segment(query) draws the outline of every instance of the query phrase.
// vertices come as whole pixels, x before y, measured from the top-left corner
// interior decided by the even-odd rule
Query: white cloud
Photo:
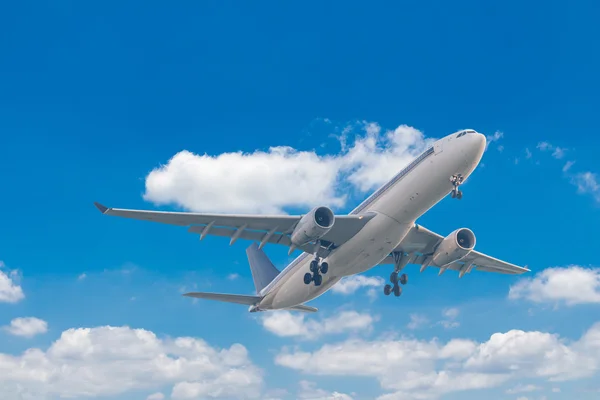
[[[334,391],[335,392],[329,392],[322,389],[317,388],[315,383],[302,380],[300,383],[301,390],[298,394],[298,399],[307,400],[353,400],[353,397],[347,394]]]
[[[229,274],[227,277],[228,280],[235,280],[239,278],[240,276],[240,275],[236,273],[231,273],[233,274]]]
[[[552,156],[557,159],[562,159],[564,156],[567,149],[556,146],[554,146],[551,144],[545,141],[538,143],[537,148],[542,151],[546,152],[547,151],[552,151]]]
[[[562,159],[564,156],[566,149],[558,147],[556,147],[553,152],[552,156],[557,159]]]
[[[538,143],[537,148],[542,151],[545,151],[550,150],[553,148],[551,144],[547,142],[543,141]]]
[[[378,380],[382,388],[390,392],[380,397],[381,400],[396,399],[422,399],[437,398],[446,393],[475,389],[495,387],[512,381],[516,383],[525,379],[543,378],[552,381],[562,381],[594,376],[600,366],[600,322],[590,328],[577,342],[569,343],[556,335],[540,332],[528,332],[517,330],[494,334],[486,342],[478,343],[468,340],[454,339],[444,344],[436,339],[429,341],[405,338],[368,341],[354,339],[335,344],[327,344],[312,353],[298,349],[284,349],[276,356],[275,363],[308,374],[327,376],[354,376],[371,377]]]
[[[492,142],[497,142],[504,137],[504,133],[500,131],[496,131],[493,135],[487,135],[486,138],[486,146],[485,151],[487,151]],[[503,150],[503,146],[498,146],[498,150],[501,151]]]
[[[186,337],[160,339],[153,333],[143,329],[103,326],[104,327],[70,329],[62,332],[61,337],[46,350],[31,348],[19,355],[0,354],[0,391],[6,400],[27,398],[86,397],[110,396],[137,390],[150,390],[174,384],[172,398],[185,398],[190,395],[213,398],[230,397],[243,399],[259,397],[263,380],[261,371],[253,365],[244,346],[236,344],[224,349],[213,348],[201,339]]]
[[[23,337],[30,338],[36,335],[46,333],[47,331],[47,322],[43,320],[33,317],[25,317],[23,318],[16,318],[12,320],[8,326],[3,327],[3,331],[4,330],[13,335]]]
[[[83,273],[79,275],[77,279],[80,281],[81,281],[87,278],[87,275],[84,273]]]
[[[525,150],[526,156],[527,159],[531,159],[532,157],[532,152],[528,149],[530,148],[526,148]]]
[[[524,385],[520,384],[506,391],[507,394],[513,394],[530,392],[537,391],[541,390],[542,388],[538,386],[532,384]]]
[[[458,308],[448,308],[443,311],[443,316],[450,319],[454,319],[458,317],[459,313],[459,312]]]
[[[445,318],[445,319],[439,322],[445,329],[452,329],[457,327],[460,325],[459,322],[455,321],[459,314],[459,310],[456,308],[448,308],[443,311],[442,314]]]
[[[428,322],[428,320],[424,315],[418,314],[410,314],[410,321],[407,326],[409,329],[414,330],[419,328]]]
[[[597,174],[587,171],[589,172],[578,173],[572,177],[572,183],[578,188],[578,193],[583,194],[590,194],[594,195],[595,199],[600,202],[600,184],[598,181]]]
[[[523,278],[514,285],[510,287],[509,294],[509,299],[526,299],[538,303],[555,302],[553,303],[563,302],[570,306],[578,304],[593,303],[600,303],[600,269],[596,268],[585,268],[578,266],[571,266],[562,268],[549,268],[541,271],[531,278]]]
[[[354,275],[342,278],[338,283],[331,288],[331,292],[346,295],[353,294],[358,290],[363,287],[372,287],[379,288],[384,286],[385,282],[383,278],[379,277],[369,277],[362,275]]]
[[[19,274],[17,270],[13,270],[5,272],[1,269],[5,268],[4,262],[0,261],[0,302],[12,303],[16,303],[20,301],[25,298],[23,291],[20,285],[18,284]]]
[[[313,319],[305,313],[294,313],[286,311],[273,311],[265,314],[261,319],[263,327],[269,331],[279,336],[286,337],[297,337],[302,339],[311,340],[329,334],[337,334],[345,332],[357,332],[361,331],[370,332],[373,324],[377,318],[366,313],[362,314],[355,311],[344,311],[330,318],[323,318],[319,320]]]
[[[146,400],[164,400],[165,398],[164,394],[159,392],[152,394],[147,397]]]
[[[224,153],[216,156],[200,155],[184,150],[174,155],[167,163],[152,170],[146,178],[145,199],[158,205],[173,204],[192,211],[282,213],[286,207],[306,207],[324,204],[335,208],[345,205],[348,196],[340,186],[342,177],[361,191],[367,191],[387,181],[399,170],[432,143],[432,139],[425,139],[422,133],[414,128],[403,125],[392,131],[383,131],[377,124],[361,122],[345,130],[340,138],[342,153],[335,155],[319,155],[314,151],[302,151],[283,146],[273,147],[266,151]],[[348,134],[356,127],[360,130],[351,146],[346,145]]]
[[[574,161],[567,161],[563,167],[563,172],[567,172],[575,163]]]

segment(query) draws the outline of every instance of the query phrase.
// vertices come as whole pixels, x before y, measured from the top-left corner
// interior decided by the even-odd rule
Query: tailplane
[[[257,296],[240,295],[219,293],[195,292],[185,293],[184,296],[204,299],[215,300],[225,302],[241,304],[248,305],[253,305],[257,303],[261,300],[261,297]]]
[[[256,293],[258,294],[279,275],[280,271],[274,266],[265,253],[260,249],[256,243],[252,243],[246,250],[248,260],[254,282]]]

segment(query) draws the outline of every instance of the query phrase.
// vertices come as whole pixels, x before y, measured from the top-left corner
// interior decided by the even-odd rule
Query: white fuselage
[[[264,297],[257,307],[263,310],[273,310],[287,308],[307,302],[323,294],[343,277],[363,272],[377,265],[397,247],[408,233],[417,219],[452,191],[453,186],[449,178],[455,174],[461,174],[466,179],[477,166],[485,150],[486,138],[481,134],[472,131],[459,137],[454,133],[435,142],[432,147],[419,156],[389,182],[383,186],[350,213],[360,215],[368,212],[377,214],[354,237],[330,253],[325,260],[329,265],[329,271],[324,275],[321,286],[303,284],[304,273],[309,272],[309,265],[314,256],[305,252],[288,265],[260,294]]]

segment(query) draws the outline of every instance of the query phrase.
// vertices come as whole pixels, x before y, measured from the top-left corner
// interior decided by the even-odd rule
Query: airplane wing
[[[97,203],[93,203],[103,214],[127,218],[188,227],[188,232],[199,234],[201,239],[208,235],[227,237],[231,238],[230,245],[239,239],[249,240],[291,246],[290,235],[302,217],[301,215],[253,215],[213,214],[155,211],[109,208]],[[373,218],[374,214],[367,214],[363,215],[336,215],[334,225],[328,233],[321,238],[322,246],[319,252],[319,256],[324,257],[332,247],[338,247],[352,237],[365,226],[368,221]],[[315,246],[309,244],[297,248],[312,253]]]
[[[437,247],[444,237],[421,226],[415,225],[400,244],[394,251],[408,253],[410,257],[407,263],[414,264],[423,264],[434,252]],[[470,273],[472,269],[488,272],[493,272],[503,274],[520,274],[531,271],[528,268],[515,265],[487,255],[473,249],[467,256],[460,260],[451,264],[446,268],[440,270],[440,274],[447,269],[459,271],[460,278],[466,273]],[[391,254],[379,264],[394,264],[394,258]],[[437,267],[441,267],[436,265],[431,264],[428,266]]]

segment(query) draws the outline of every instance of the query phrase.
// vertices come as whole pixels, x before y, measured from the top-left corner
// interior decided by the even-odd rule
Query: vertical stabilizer
[[[271,262],[265,253],[260,249],[256,243],[254,243],[246,249],[249,264],[253,278],[257,294],[272,281],[280,272]]]

